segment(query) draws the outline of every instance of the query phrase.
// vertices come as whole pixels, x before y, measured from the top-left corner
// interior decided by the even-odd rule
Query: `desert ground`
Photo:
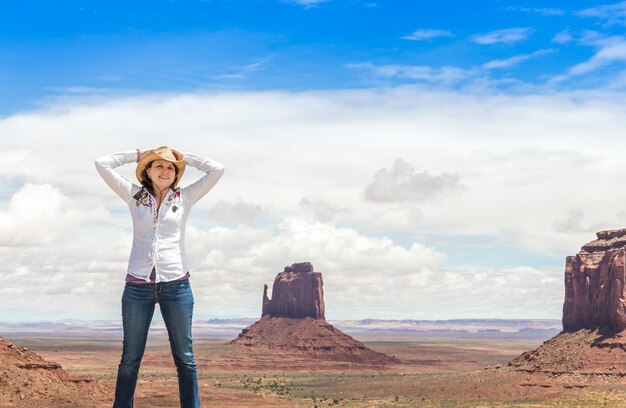
[[[226,345],[227,338],[196,337],[195,344],[203,406],[224,408],[229,407],[465,407],[623,407],[626,400],[626,382],[622,376],[557,374],[516,370],[507,364],[524,352],[534,349],[548,339],[537,335],[509,334],[489,331],[477,333],[451,332],[384,332],[350,333],[370,348],[396,357],[401,362],[382,368],[349,363],[305,359],[295,354],[252,353]],[[121,348],[120,338],[113,336],[90,337],[73,335],[65,337],[14,333],[5,337],[16,345],[28,348],[48,360],[60,363],[64,370],[76,377],[94,380],[104,391],[105,398],[84,406],[111,407],[117,365]],[[178,407],[176,372],[170,356],[167,337],[156,329],[151,334],[141,370],[136,397],[136,407]],[[0,406],[76,407],[71,401],[48,403],[41,401],[29,406],[27,397]]]

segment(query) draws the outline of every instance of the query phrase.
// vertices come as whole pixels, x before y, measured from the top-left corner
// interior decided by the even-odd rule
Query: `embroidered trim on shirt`
[[[181,194],[180,193],[180,188],[178,187],[173,190],[175,192],[172,194],[170,194],[164,204],[168,207],[171,207],[172,211],[176,212],[180,205]]]
[[[152,207],[152,200],[150,195],[145,187],[144,187],[138,191],[133,197],[136,201],[136,206],[142,205],[148,207]]]

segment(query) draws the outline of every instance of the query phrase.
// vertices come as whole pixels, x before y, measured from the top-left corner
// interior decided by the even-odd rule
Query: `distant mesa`
[[[596,239],[582,246],[577,255],[566,257],[565,278],[565,295],[562,320],[563,332],[546,342],[537,349],[523,354],[511,363],[512,367],[525,371],[538,371],[556,373],[581,373],[626,376],[626,302],[625,298],[626,254],[626,229],[599,231]]]
[[[369,349],[360,342],[337,329],[325,321],[325,311],[322,274],[316,271],[310,262],[292,264],[277,275],[274,281],[271,300],[267,297],[268,286],[264,285],[261,320],[242,330],[239,336],[228,344],[267,354],[286,352],[304,357],[334,361],[340,361],[373,365],[384,365],[399,362],[395,358]]]

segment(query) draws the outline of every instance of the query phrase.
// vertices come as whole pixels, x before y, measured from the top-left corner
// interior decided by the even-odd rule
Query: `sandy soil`
[[[396,356],[403,363],[385,367],[373,368],[356,364],[306,360],[294,355],[267,355],[249,354],[225,345],[223,340],[199,339],[195,345],[200,374],[200,385],[203,407],[322,407],[335,406],[358,407],[571,407],[622,406],[626,396],[626,382],[623,376],[571,374],[520,371],[507,363],[526,351],[536,348],[541,342],[526,340],[424,336],[398,341],[385,337],[384,341],[366,341],[366,345],[377,351]],[[47,359],[58,362],[72,375],[96,379],[106,392],[103,399],[93,407],[111,407],[112,392],[121,344],[120,340],[39,338],[17,338],[12,340],[27,347]],[[172,362],[166,338],[156,337],[150,339],[140,375],[136,407],[178,407],[176,372]],[[71,406],[58,402],[48,407]]]

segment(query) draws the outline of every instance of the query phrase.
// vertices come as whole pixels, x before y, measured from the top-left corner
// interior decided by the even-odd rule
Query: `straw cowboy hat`
[[[166,146],[162,146],[145,153],[138,163],[136,170],[136,176],[139,181],[142,182],[142,173],[149,163],[155,160],[165,160],[174,164],[178,169],[178,173],[171,187],[175,187],[181,178],[185,170],[186,164],[183,154]]]

